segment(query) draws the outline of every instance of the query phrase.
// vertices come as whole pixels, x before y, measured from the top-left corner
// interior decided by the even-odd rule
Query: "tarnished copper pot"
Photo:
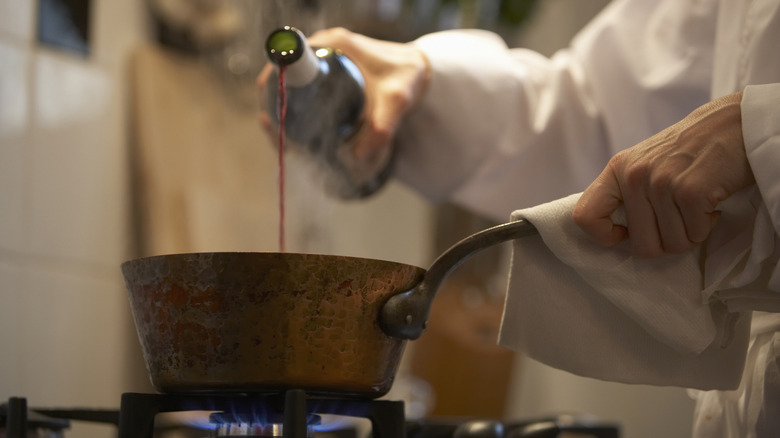
[[[152,256],[124,262],[122,268],[139,337],[152,383],[160,392],[175,393],[210,392],[274,392],[290,389],[303,389],[309,392],[371,398],[382,396],[390,389],[407,339],[415,339],[424,331],[436,289],[447,274],[470,255],[488,246],[534,232],[530,224],[518,221],[481,232],[461,241],[439,257],[427,272],[418,267],[385,261],[350,257],[287,253],[201,253]]]
[[[285,253],[199,253],[149,257],[127,262],[122,267],[143,352],[154,387],[163,392],[228,391],[257,392],[301,387],[311,391],[375,396],[389,391],[405,341],[385,335],[376,322],[380,309],[390,296],[411,289],[419,282],[425,270],[411,266],[368,259]]]

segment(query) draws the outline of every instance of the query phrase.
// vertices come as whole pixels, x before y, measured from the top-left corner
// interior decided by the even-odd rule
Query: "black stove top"
[[[310,396],[301,390],[289,390],[283,393],[268,395],[243,394],[227,395],[202,394],[196,395],[124,393],[119,410],[79,409],[28,409],[26,398],[12,398],[0,406],[0,438],[27,438],[27,430],[42,428],[56,432],[50,436],[65,436],[71,420],[115,424],[119,438],[155,438],[155,417],[161,413],[191,411],[212,411],[210,428],[202,432],[203,437],[244,436],[294,438],[312,438],[313,423],[319,422],[320,415],[333,415],[368,419],[371,424],[371,438],[504,438],[557,437],[565,432],[567,437],[598,438],[619,438],[619,428],[612,424],[596,424],[580,421],[576,417],[564,416],[503,423],[497,421],[456,418],[407,421],[404,415],[404,401],[330,398]],[[335,436],[356,438],[356,434],[335,434]]]

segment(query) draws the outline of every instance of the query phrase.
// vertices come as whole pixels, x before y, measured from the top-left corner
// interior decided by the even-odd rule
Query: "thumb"
[[[611,217],[622,205],[622,195],[617,180],[608,166],[599,176],[583,193],[575,206],[572,215],[574,222],[590,237],[598,244],[607,247],[616,245],[628,237],[627,227],[614,223]]]

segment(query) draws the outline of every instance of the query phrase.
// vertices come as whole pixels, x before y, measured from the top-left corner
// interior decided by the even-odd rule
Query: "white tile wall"
[[[35,126],[30,146],[32,158],[30,205],[30,250],[33,254],[65,258],[71,258],[102,264],[107,268],[115,268],[121,258],[117,250],[122,247],[124,237],[121,231],[123,220],[117,215],[127,211],[123,205],[121,173],[117,174],[117,160],[124,156],[125,144],[112,134],[117,128],[111,103],[118,98],[116,78],[111,77],[106,70],[94,65],[43,51],[36,55],[33,122]]]
[[[31,405],[57,406],[118,407],[120,393],[134,389],[128,381],[128,360],[137,362],[133,348],[137,349],[119,265],[126,258],[129,239],[128,223],[127,102],[125,69],[132,46],[144,39],[143,3],[133,0],[93,1],[93,55],[85,57],[63,53],[36,45],[34,24],[37,2],[33,0],[0,0],[0,402],[11,396],[26,396]],[[73,424],[72,436],[97,437],[116,436],[114,427]]]

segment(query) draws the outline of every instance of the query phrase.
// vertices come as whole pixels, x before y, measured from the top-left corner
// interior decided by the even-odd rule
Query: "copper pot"
[[[179,393],[204,392],[275,392],[293,388],[310,392],[372,398],[381,396],[390,389],[407,339],[415,339],[424,331],[433,298],[439,285],[449,272],[472,254],[489,246],[535,232],[530,223],[518,221],[489,229],[464,239],[440,256],[427,272],[418,267],[391,262],[350,257],[286,253],[198,253],[153,256],[124,262],[122,268],[139,337],[152,383],[160,392]]]

